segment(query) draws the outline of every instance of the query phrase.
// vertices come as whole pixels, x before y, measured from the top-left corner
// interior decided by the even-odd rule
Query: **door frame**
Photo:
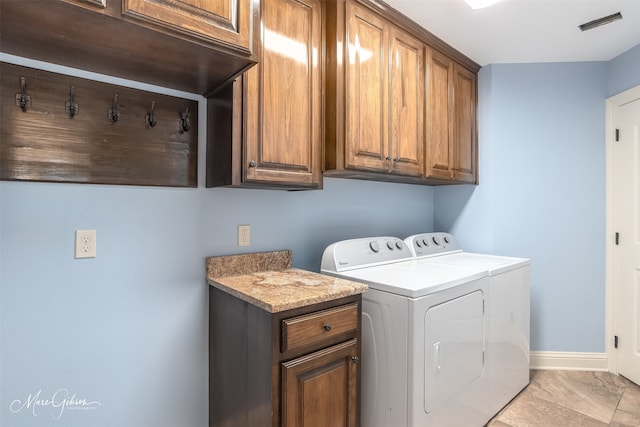
[[[614,174],[613,161],[613,146],[615,142],[615,130],[614,125],[617,119],[617,107],[636,99],[640,98],[640,84],[625,91],[606,99],[606,224],[605,244],[606,254],[606,279],[605,288],[606,292],[605,319],[605,344],[607,359],[607,370],[618,375],[617,353],[614,344],[614,340],[616,324],[615,317],[615,299],[619,291],[613,279],[615,232],[613,221],[613,178]]]

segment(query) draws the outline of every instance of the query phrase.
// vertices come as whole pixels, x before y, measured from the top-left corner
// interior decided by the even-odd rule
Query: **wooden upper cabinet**
[[[209,100],[210,110],[207,162],[207,186],[247,186],[283,188],[322,188],[322,144],[323,140],[322,111],[323,104],[322,91],[323,77],[321,60],[322,46],[322,2],[318,0],[263,0],[261,4],[262,12],[260,63],[245,73],[236,85],[234,99],[223,100],[231,94],[224,90]],[[234,148],[223,153],[225,147],[231,144]]]
[[[454,156],[453,179],[456,181],[473,183],[477,182],[477,131],[476,127],[477,95],[477,76],[473,73],[460,65],[456,64],[454,70]]]
[[[452,180],[453,158],[453,128],[454,124],[453,115],[453,83],[454,79],[453,60],[428,47],[427,52],[427,129],[426,152],[426,177]]]
[[[325,143],[325,173],[333,176],[368,177],[360,174],[374,173],[380,179],[401,175],[420,178],[424,172],[424,44],[419,39],[400,29],[380,14],[364,4],[356,1],[338,1],[329,3],[327,14],[327,135]],[[345,40],[343,48],[341,40]]]
[[[0,1],[0,38],[3,52],[20,56],[194,93],[206,95],[219,89],[256,63],[258,59],[254,47],[253,38],[257,33],[260,14],[259,0],[47,0],[43,1]]]
[[[455,182],[464,182],[475,183],[477,179],[476,93],[476,74],[468,70],[448,57],[430,48],[427,51],[427,130],[426,153],[426,178]]]
[[[247,52],[251,52],[252,45],[251,34],[251,0],[123,0],[122,9],[124,15],[160,26],[208,42],[227,44],[236,48],[244,48]],[[107,1],[105,0],[83,0],[87,1]]]
[[[425,47],[421,41],[402,31],[394,29],[390,35],[391,44],[390,49],[391,54],[390,101],[391,110],[389,120],[390,124],[391,168],[392,173],[419,176],[424,174],[424,111],[425,107],[424,74],[424,55]]]
[[[386,100],[388,95],[387,50],[388,40],[387,23],[376,14],[355,3],[347,3],[347,39],[344,58],[347,62],[344,78],[344,84],[346,88],[346,101],[342,106],[345,112],[345,134],[344,149],[346,154],[345,167],[387,172],[389,167],[388,126],[388,109]]]
[[[321,178],[322,111],[322,77],[320,59],[322,44],[322,3],[318,0],[262,0],[262,54],[260,63],[245,74],[247,81],[245,96],[246,114],[245,159],[244,180],[251,181],[282,183],[296,183],[304,186],[319,187]]]

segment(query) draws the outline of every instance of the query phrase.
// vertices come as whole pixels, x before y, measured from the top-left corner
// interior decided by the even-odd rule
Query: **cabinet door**
[[[155,24],[161,27],[216,44],[227,45],[232,48],[239,48],[249,53],[252,51],[251,29],[252,15],[252,0],[123,0],[122,7],[123,14],[130,17]]]
[[[394,29],[390,34],[391,69],[390,74],[390,142],[392,155],[391,168],[391,173],[419,176],[424,173],[424,156],[423,148],[425,144],[423,137],[424,119],[424,46],[422,42],[404,32]]]
[[[322,6],[319,0],[262,0],[262,55],[260,63],[245,73],[245,156],[243,160],[244,181],[280,183],[295,183],[318,187],[321,179],[322,109],[322,79],[320,59],[322,39]]]
[[[387,23],[376,14],[350,1],[347,5],[347,29],[346,58],[348,62],[346,67],[345,108],[345,167],[359,169],[388,172],[390,156],[388,149],[387,72],[386,73],[388,37]]]
[[[454,98],[454,139],[455,143],[453,147],[454,154],[453,179],[462,182],[476,182],[477,173],[476,169],[477,157],[476,112],[476,75],[456,63],[454,68],[455,72],[454,81],[454,87],[455,91]]]
[[[453,101],[454,68],[452,60],[436,51],[427,48],[427,113],[426,164],[426,178],[452,179],[453,159],[454,120]]]
[[[343,343],[282,364],[282,427],[355,427],[358,423],[356,406],[358,402],[357,389],[357,349],[357,340],[354,339]]]

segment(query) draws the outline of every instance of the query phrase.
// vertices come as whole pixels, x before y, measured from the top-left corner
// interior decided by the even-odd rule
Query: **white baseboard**
[[[569,352],[530,351],[530,368],[541,370],[566,370],[589,371],[608,371],[607,365],[608,361],[606,353]]]

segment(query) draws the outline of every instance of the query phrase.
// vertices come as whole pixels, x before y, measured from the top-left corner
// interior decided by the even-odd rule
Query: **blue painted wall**
[[[612,96],[629,89],[640,84],[640,45],[638,45],[615,58],[609,62],[608,77],[608,88],[607,95]]]
[[[205,279],[205,256],[279,249],[292,249],[294,266],[318,271],[322,249],[335,240],[373,235],[403,236],[433,228],[433,191],[431,187],[326,178],[323,191],[296,192],[203,188],[202,172],[199,189],[183,189],[39,183],[0,182],[0,394],[0,424],[4,427],[51,426],[82,427],[191,427],[208,425],[208,297]],[[74,232],[78,229],[97,229],[97,259],[74,260]],[[0,59],[148,90],[152,87],[3,55]],[[40,390],[39,400],[51,399],[56,392],[58,405],[66,397],[98,402],[94,409],[76,410],[46,403],[21,409],[28,397],[35,397]],[[163,93],[199,99],[200,171],[204,171],[205,101],[197,96],[154,88]],[[251,224],[251,248],[237,248],[237,224]]]
[[[640,82],[639,51],[637,47],[608,63],[493,65],[482,69],[479,82],[480,186],[429,187],[333,179],[326,179],[323,191],[291,192],[201,188],[185,189],[0,182],[0,424],[4,426],[161,427],[206,426],[208,413],[207,287],[204,282],[204,257],[242,251],[236,245],[236,225],[252,224],[252,251],[291,248],[295,266],[317,271],[322,250],[331,241],[359,236],[384,234],[400,236],[433,229],[452,230],[468,250],[532,257],[532,350],[604,351],[604,130],[604,98]],[[97,229],[98,258],[85,260],[73,259],[75,229]],[[65,397],[100,402],[93,410],[75,410],[43,402],[59,390],[58,403]],[[41,68],[149,90],[149,86],[38,63]],[[200,171],[204,170],[205,102],[197,96],[155,88],[159,92],[200,100]],[[12,413],[29,397],[39,393],[41,404]],[[0,60],[22,62],[16,58],[0,54]]]
[[[482,69],[479,76],[479,152],[480,186],[436,188],[435,195],[434,230],[449,230],[459,238],[466,249],[484,252],[527,257],[532,259],[531,318],[531,350],[538,351],[605,352],[605,101],[607,97],[640,83],[640,45],[608,62],[491,65]]]

